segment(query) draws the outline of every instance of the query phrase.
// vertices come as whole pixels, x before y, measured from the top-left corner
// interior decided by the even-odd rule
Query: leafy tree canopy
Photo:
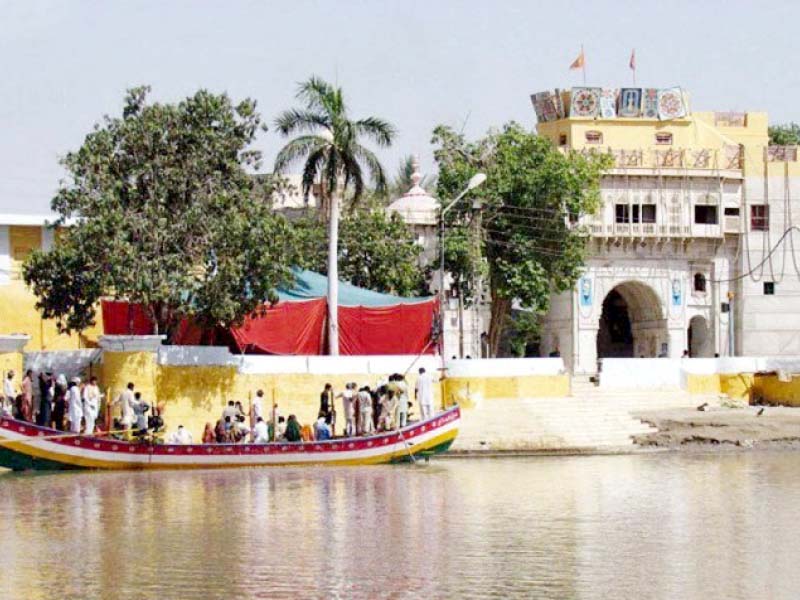
[[[72,221],[52,252],[34,252],[24,266],[24,279],[38,297],[37,305],[45,317],[56,319],[61,331],[79,331],[94,323],[96,302],[105,294],[142,305],[161,333],[171,335],[183,317],[192,317],[203,326],[235,326],[265,301],[276,299],[275,287],[291,283],[292,239],[288,222],[270,212],[265,196],[270,193],[270,182],[256,182],[245,170],[258,167],[261,154],[249,148],[262,122],[253,100],[233,104],[229,97],[202,90],[176,104],[148,103],[146,86],[128,91],[121,117],[105,117],[86,138],[82,146],[61,161],[69,174],[51,204],[62,222]]]
[[[584,228],[575,225],[579,216],[595,212],[599,205],[599,183],[602,170],[610,165],[606,156],[585,156],[575,153],[562,153],[548,141],[512,122],[472,143],[448,127],[439,125],[434,131],[435,157],[439,166],[438,191],[439,198],[454,198],[465,188],[469,178],[479,171],[487,175],[486,182],[453,208],[446,216],[456,225],[467,222],[472,209],[470,199],[480,199],[481,249],[488,266],[488,284],[491,292],[492,310],[489,337],[490,352],[495,356],[513,301],[540,314],[548,309],[550,293],[570,289],[581,272],[588,235]],[[457,261],[451,261],[451,268],[458,268]]]
[[[788,124],[775,125],[768,128],[769,142],[772,145],[800,145],[800,125],[793,122]]]
[[[404,296],[411,296],[425,293],[425,270],[419,266],[419,258],[422,248],[417,244],[411,231],[399,215],[375,205],[367,205],[349,212],[341,221],[338,259],[340,279],[367,289]],[[327,239],[324,225],[319,219],[308,217],[294,221],[296,243],[301,265],[305,268],[327,274]]]

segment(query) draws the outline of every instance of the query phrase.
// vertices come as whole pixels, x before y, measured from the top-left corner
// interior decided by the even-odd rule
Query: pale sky
[[[591,1],[419,1],[293,0],[285,2],[211,1],[0,1],[0,212],[46,213],[62,172],[57,159],[77,147],[103,114],[119,115],[125,88],[149,83],[157,100],[176,100],[202,88],[257,100],[260,112],[270,124],[278,112],[293,105],[296,83],[314,73],[343,86],[354,117],[377,115],[394,123],[400,132],[393,147],[379,153],[388,172],[393,175],[402,156],[418,152],[425,172],[433,169],[430,132],[437,123],[449,124],[474,137],[513,118],[532,127],[536,121],[528,95],[533,92],[582,84],[580,73],[567,70],[583,42],[586,51],[588,84],[620,88],[632,82],[628,62],[632,47],[637,49],[637,84],[653,87],[683,86],[691,95],[693,110],[766,110],[773,122],[800,121],[800,73],[797,41],[800,24],[800,2],[683,1],[663,2]],[[261,134],[257,146],[264,151],[266,172],[284,140],[272,131]]]

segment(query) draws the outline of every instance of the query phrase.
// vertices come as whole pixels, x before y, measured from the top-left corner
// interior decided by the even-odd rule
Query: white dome
[[[438,217],[439,203],[437,199],[432,196],[423,188],[419,184],[421,178],[418,161],[415,156],[412,164],[413,168],[412,178],[413,186],[400,198],[394,201],[388,206],[389,210],[396,212],[409,224],[424,225],[436,225]]]

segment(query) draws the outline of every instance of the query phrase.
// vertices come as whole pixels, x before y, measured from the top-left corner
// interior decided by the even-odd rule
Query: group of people
[[[29,369],[25,373],[19,388],[16,384],[14,370],[7,371],[3,381],[2,412],[3,416],[9,417],[62,431],[93,433],[100,409],[102,396],[96,379],[93,375],[86,384],[78,376],[68,380],[63,373],[57,376],[49,372],[38,373],[38,402],[34,402],[34,372]]]
[[[336,436],[337,414],[343,415],[343,437],[361,436],[405,427],[408,423],[412,405],[408,384],[404,375],[395,373],[372,387],[351,382],[338,394],[331,383],[326,384],[321,394],[317,419],[313,424],[302,425],[294,414],[285,418],[281,415],[277,404],[273,404],[271,413],[266,415],[263,408],[264,393],[259,389],[247,414],[241,402],[229,401],[216,424],[206,423],[202,438],[203,444],[222,443],[267,443],[271,441],[310,441],[331,439]],[[76,434],[92,435],[96,432],[102,397],[97,378],[93,376],[85,384],[78,376],[68,380],[63,374],[56,376],[48,372],[38,374],[39,402],[34,404],[34,372],[28,369],[18,390],[14,371],[8,371],[4,379],[0,409],[5,416]],[[150,407],[131,381],[125,388],[109,405],[106,410],[119,410],[120,418],[114,418],[110,433],[118,437],[122,433],[138,435],[164,426],[160,407]],[[419,405],[421,419],[426,420],[434,415],[433,381],[424,368],[420,368],[413,396]],[[182,424],[166,439],[169,444],[193,444],[193,436]],[[340,401],[341,413],[335,409]]]
[[[267,443],[273,441],[287,441],[291,442],[328,440],[336,437],[337,415],[342,414],[344,418],[342,436],[347,437],[361,436],[405,427],[408,423],[412,405],[409,392],[409,387],[404,375],[395,373],[372,388],[368,385],[359,386],[353,382],[346,384],[344,390],[336,394],[332,384],[326,383],[321,393],[318,415],[313,425],[302,425],[293,413],[286,418],[279,414],[279,406],[274,403],[270,415],[265,414],[263,408],[263,391],[259,389],[252,403],[250,416],[246,413],[241,402],[229,401],[215,425],[210,422],[206,423],[202,438],[202,443]],[[425,420],[434,416],[433,380],[424,368],[420,368],[414,391],[415,400],[419,403],[421,420]],[[191,435],[180,426],[170,439],[177,443],[191,443]],[[342,409],[340,414],[335,408],[339,401]],[[252,424],[252,429],[248,424],[248,419]]]
[[[409,394],[408,384],[404,375],[395,373],[377,384],[374,389],[367,385],[359,387],[353,382],[347,384],[342,392],[335,395],[332,384],[326,384],[320,396],[320,406],[317,419],[311,433],[312,439],[319,440],[330,439],[336,435],[337,415],[335,408],[335,400],[341,399],[343,417],[343,437],[361,436],[405,427],[408,423],[412,404]],[[419,404],[421,419],[425,420],[433,416],[433,381],[424,368],[420,368],[415,388],[415,398]]]

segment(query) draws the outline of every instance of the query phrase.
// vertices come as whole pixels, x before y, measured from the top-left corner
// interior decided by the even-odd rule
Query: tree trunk
[[[490,357],[495,358],[498,354],[501,340],[507,318],[511,308],[511,300],[503,297],[498,297],[493,288],[492,293],[491,315],[489,331],[489,341],[488,339]]]
[[[338,302],[338,239],[339,217],[339,200],[337,194],[333,193],[330,198],[329,238],[328,257],[328,295],[327,299],[328,307],[328,334],[329,356],[339,356]]]

